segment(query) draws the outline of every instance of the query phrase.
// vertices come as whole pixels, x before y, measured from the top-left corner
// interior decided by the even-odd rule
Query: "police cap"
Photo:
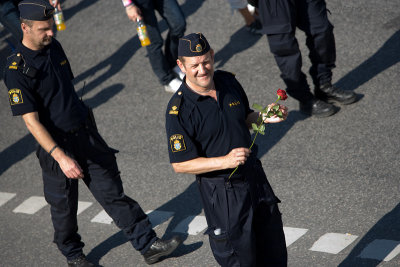
[[[24,0],[19,3],[18,6],[20,13],[20,17],[23,19],[31,20],[36,21],[45,21],[51,18],[54,12],[54,7],[50,5],[48,1],[46,0]]]
[[[206,54],[210,49],[210,45],[205,37],[202,33],[191,33],[179,39],[178,52],[178,56],[190,57],[199,56]]]

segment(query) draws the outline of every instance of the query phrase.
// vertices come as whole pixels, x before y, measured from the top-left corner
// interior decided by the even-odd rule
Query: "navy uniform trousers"
[[[259,8],[261,20],[268,40],[271,52],[273,53],[278,66],[281,72],[281,76],[287,87],[287,91],[289,95],[300,101],[305,101],[309,100],[313,97],[306,79],[306,75],[301,71],[302,63],[302,59],[295,33],[297,27],[306,33],[306,44],[309,50],[309,57],[312,65],[309,72],[316,87],[331,82],[332,78],[332,70],[335,66],[336,56],[336,51],[332,25],[328,20],[325,0],[259,0]]]
[[[84,171],[84,176],[83,180],[95,198],[131,242],[134,248],[143,254],[156,239],[156,235],[147,216],[137,202],[133,200],[124,194],[122,183],[114,154],[116,151],[110,148],[95,129],[89,126],[84,126],[72,134],[51,134],[57,143],[65,152],[69,156],[75,159]],[[57,162],[45,151],[39,146],[37,153],[42,170],[44,186],[44,197],[51,207],[51,217],[55,231],[54,241],[65,257],[70,260],[80,256],[84,245],[78,232],[77,219],[78,189],[78,179],[69,179],[64,175]]]
[[[210,246],[216,260],[222,267],[242,267],[253,266],[266,267],[270,266],[279,267],[287,266],[287,252],[281,215],[277,204],[279,200],[275,196],[268,182],[260,161],[257,159],[253,159],[247,170],[242,175],[234,176],[228,182],[227,177],[197,177],[199,188],[208,225],[208,229],[205,233],[209,235]]]

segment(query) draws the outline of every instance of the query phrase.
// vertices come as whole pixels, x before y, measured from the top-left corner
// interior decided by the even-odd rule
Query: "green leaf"
[[[279,105],[276,105],[271,108],[275,111],[275,112],[279,110]]]
[[[283,118],[283,114],[280,110],[277,114],[277,115],[279,118]]]
[[[254,131],[258,131],[258,127],[257,124],[253,123],[252,124],[252,128]]]
[[[261,132],[264,132],[265,128],[265,124],[262,124],[259,128],[260,133]]]
[[[258,132],[262,135],[265,135],[265,132],[264,131],[260,131]]]
[[[269,118],[275,115],[276,114],[272,111],[269,111],[267,115],[268,119]]]
[[[263,107],[261,105],[254,103],[252,107],[257,110],[262,111],[263,109]]]
[[[262,110],[263,113],[267,113],[268,111],[268,106],[266,107]]]

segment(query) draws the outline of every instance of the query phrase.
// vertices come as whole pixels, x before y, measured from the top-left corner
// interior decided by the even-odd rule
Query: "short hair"
[[[34,26],[33,25],[33,21],[31,20],[26,19],[22,18],[20,18],[21,25],[23,23],[29,26],[30,27]]]
[[[178,56],[178,58],[183,64],[184,60],[184,57],[182,56]]]

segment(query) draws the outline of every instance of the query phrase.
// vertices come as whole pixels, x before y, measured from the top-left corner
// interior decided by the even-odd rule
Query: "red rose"
[[[279,96],[281,100],[285,100],[287,99],[287,95],[285,90],[278,89],[277,91],[277,95]]]

